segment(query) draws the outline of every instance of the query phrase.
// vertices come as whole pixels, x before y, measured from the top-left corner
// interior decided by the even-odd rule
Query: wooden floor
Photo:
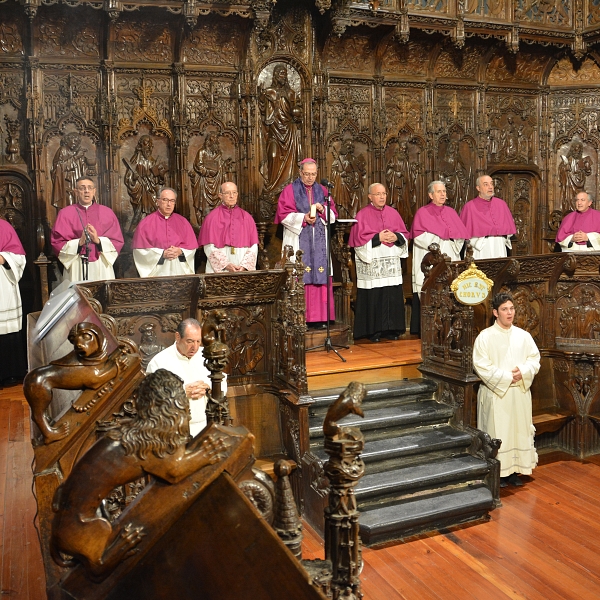
[[[502,507],[494,511],[488,522],[430,535],[375,550],[364,548],[363,555],[362,591],[366,600],[482,599],[579,600],[600,599],[600,457],[582,462],[556,453],[543,456],[539,466],[523,488],[509,488],[501,491]],[[40,600],[46,597],[43,571],[37,535],[34,525],[35,503],[31,488],[31,463],[33,454],[29,440],[28,410],[19,385],[0,391],[0,489],[2,556],[0,575],[0,596],[13,599]],[[396,341],[344,350],[346,357],[381,355],[386,362],[397,360],[394,356],[403,349]],[[323,558],[322,541],[307,527],[305,531],[304,558]],[[324,373],[320,377],[356,378],[356,373]],[[323,372],[326,362],[334,358],[323,355],[313,362]],[[308,362],[321,353],[307,355]]]
[[[307,352],[306,357],[306,363],[309,391],[313,391],[344,386],[352,380],[364,383],[378,383],[422,376],[417,368],[421,361],[421,344],[419,338],[414,339],[400,340],[396,341],[384,340],[377,343],[373,343],[367,340],[360,340],[348,349],[338,349],[339,354],[344,358],[344,363],[334,351],[325,351]]]

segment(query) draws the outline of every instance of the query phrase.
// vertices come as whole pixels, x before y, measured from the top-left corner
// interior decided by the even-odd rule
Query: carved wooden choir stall
[[[54,299],[41,315],[30,315],[31,367],[23,386],[34,424],[34,487],[38,504],[38,521],[49,599],[186,598],[360,598],[361,555],[356,504],[352,493],[365,468],[359,456],[365,441],[357,428],[338,425],[336,421],[353,412],[360,415],[365,388],[353,383],[330,408],[323,425],[329,461],[324,466],[331,483],[330,503],[325,515],[325,560],[301,562],[301,525],[289,479],[296,463],[277,459],[274,469],[276,483],[253,465],[256,451],[265,452],[282,437],[277,411],[288,420],[295,420],[291,389],[268,402],[274,391],[260,394],[258,381],[276,390],[278,363],[265,349],[264,337],[283,339],[294,331],[282,306],[289,305],[286,286],[297,278],[289,262],[289,271],[273,271],[271,280],[253,287],[252,302],[260,308],[235,323],[235,316],[248,309],[242,299],[231,311],[222,309],[240,278],[200,276],[167,280],[152,304],[132,312],[142,280],[104,282],[73,289]],[[144,377],[141,365],[145,355],[156,353],[181,318],[189,315],[194,307],[203,314],[204,355],[213,383],[207,407],[208,427],[190,441],[188,402],[179,378],[164,369]],[[276,401],[282,405],[267,421],[275,436],[257,428],[256,437],[240,424],[262,404],[267,412]],[[223,395],[221,384],[226,363],[230,363],[229,398]],[[290,351],[286,365],[302,371]],[[139,343],[118,333],[142,334]],[[244,346],[245,341],[254,342],[254,349]]]
[[[541,353],[541,368],[532,385],[533,419],[536,428],[535,445],[538,450],[549,448],[559,449],[582,458],[599,452],[600,390],[598,386],[600,351],[600,289],[598,282],[600,255],[554,254],[478,261],[476,266],[494,281],[493,293],[508,291],[513,294],[516,309],[515,324],[531,333]],[[454,407],[457,420],[465,426],[476,426],[477,392],[479,380],[473,369],[472,358],[473,344],[479,332],[491,324],[491,295],[484,303],[473,308],[459,303],[450,290],[450,284],[466,267],[468,263],[447,263],[438,251],[428,255],[429,273],[423,289],[422,318],[423,374],[437,382],[439,398]]]

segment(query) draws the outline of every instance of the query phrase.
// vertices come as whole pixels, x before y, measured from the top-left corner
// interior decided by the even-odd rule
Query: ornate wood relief
[[[522,53],[515,55],[497,55],[491,58],[486,73],[486,79],[491,82],[506,83],[540,83],[542,74],[547,63],[547,57],[538,54]]]
[[[20,32],[23,31],[23,16],[15,14],[5,14],[2,23],[0,23],[0,56],[22,56],[24,53],[23,44],[23,40]]]
[[[182,51],[183,61],[191,65],[206,65],[228,67],[234,67],[239,65],[241,61],[240,50],[242,35],[240,24],[232,19],[225,20],[214,18],[199,20],[195,27],[185,38],[182,44]]]
[[[382,55],[381,64],[382,73],[388,75],[396,75],[424,76],[427,74],[430,51],[434,48],[434,44],[429,41],[411,41],[406,44],[401,44],[391,38],[385,45]]]
[[[347,217],[366,202],[367,185],[377,181],[386,183],[391,200],[409,224],[415,209],[427,202],[426,183],[439,176],[447,180],[451,203],[458,208],[475,193],[474,180],[481,172],[515,174],[515,180],[501,182],[519,225],[518,253],[546,248],[577,186],[597,195],[600,101],[594,90],[600,80],[600,67],[594,54],[587,52],[582,27],[594,28],[596,2],[587,3],[588,15],[576,17],[571,1],[561,0],[542,7],[524,0],[517,3],[518,23],[509,0],[484,3],[408,2],[401,11],[393,2],[333,6],[325,0],[315,2],[318,10],[331,13],[331,30],[306,7],[255,6],[244,1],[226,8],[208,3],[186,7],[180,17],[156,6],[133,14],[116,6],[28,5],[22,9],[0,3],[0,164],[28,173],[36,194],[27,238],[33,243],[37,230],[52,225],[58,208],[72,201],[73,178],[84,172],[97,177],[99,201],[114,208],[125,232],[132,232],[138,219],[152,209],[157,186],[167,184],[178,191],[177,210],[197,226],[216,203],[218,186],[225,178],[239,184],[241,205],[263,223],[270,257],[281,253],[270,228],[280,188],[296,176],[298,158],[311,155],[318,161],[320,176],[338,180],[334,194]],[[520,38],[562,44],[561,55],[538,47],[518,48]],[[417,30],[434,28],[450,35],[436,38]],[[127,273],[129,240],[119,270]],[[31,36],[32,57],[21,63]],[[566,53],[569,44],[578,60]],[[110,18],[98,19],[104,10]]]
[[[165,16],[155,21],[151,20],[142,20],[132,15],[123,15],[115,24],[112,42],[113,60],[129,62],[135,61],[140,62],[169,63],[173,61],[173,43],[174,37],[168,22]]]
[[[97,59],[100,54],[100,30],[96,12],[88,9],[74,20],[72,11],[63,8],[59,11],[48,11],[44,16],[44,20],[35,20],[36,32],[36,40],[38,44],[40,57],[87,59]]]

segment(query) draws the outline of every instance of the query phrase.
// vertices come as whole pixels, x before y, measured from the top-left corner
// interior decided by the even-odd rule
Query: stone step
[[[391,498],[399,498],[403,494],[412,493],[416,490],[422,490],[436,488],[455,483],[464,483],[475,480],[481,480],[491,470],[489,465],[486,461],[466,454],[447,458],[443,458],[437,461],[422,463],[383,472],[368,474],[361,479],[356,489],[355,494],[361,510],[371,503],[388,503]]]
[[[440,493],[427,497],[419,496],[407,501],[361,512],[359,519],[360,534],[363,544],[367,546],[404,538],[422,532],[485,518],[488,512],[494,508],[494,499],[489,489],[481,484],[454,489],[445,493]]]
[[[423,399],[431,399],[438,388],[432,380],[413,379],[384,384],[366,384],[367,394],[363,402],[363,409],[374,405],[391,401],[395,404]],[[346,388],[337,388],[310,393],[314,401],[310,408],[311,415],[321,414],[324,416],[331,403],[335,401]],[[348,378],[348,382],[352,381],[351,372]]]
[[[467,433],[447,425],[437,427],[420,429],[398,436],[365,442],[365,447],[361,456],[365,464],[402,459],[421,454],[425,455],[433,453],[446,452],[457,450],[456,454],[461,454],[471,443],[471,436]],[[321,439],[311,449],[313,453],[323,461],[327,461],[328,457],[324,450]]]
[[[396,428],[417,426],[423,424],[431,425],[448,422],[454,412],[450,406],[438,403],[433,400],[423,400],[416,402],[408,402],[399,406],[391,406],[383,408],[369,408],[364,411],[364,418],[351,414],[337,422],[342,425],[359,427],[367,440],[369,431],[384,429],[389,430]],[[311,439],[321,438],[323,434],[323,415],[309,416],[309,435]]]

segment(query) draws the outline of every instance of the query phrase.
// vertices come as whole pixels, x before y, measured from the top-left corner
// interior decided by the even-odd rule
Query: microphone
[[[325,178],[322,178],[320,182],[321,184],[329,189],[334,189],[334,184],[330,182]]]

